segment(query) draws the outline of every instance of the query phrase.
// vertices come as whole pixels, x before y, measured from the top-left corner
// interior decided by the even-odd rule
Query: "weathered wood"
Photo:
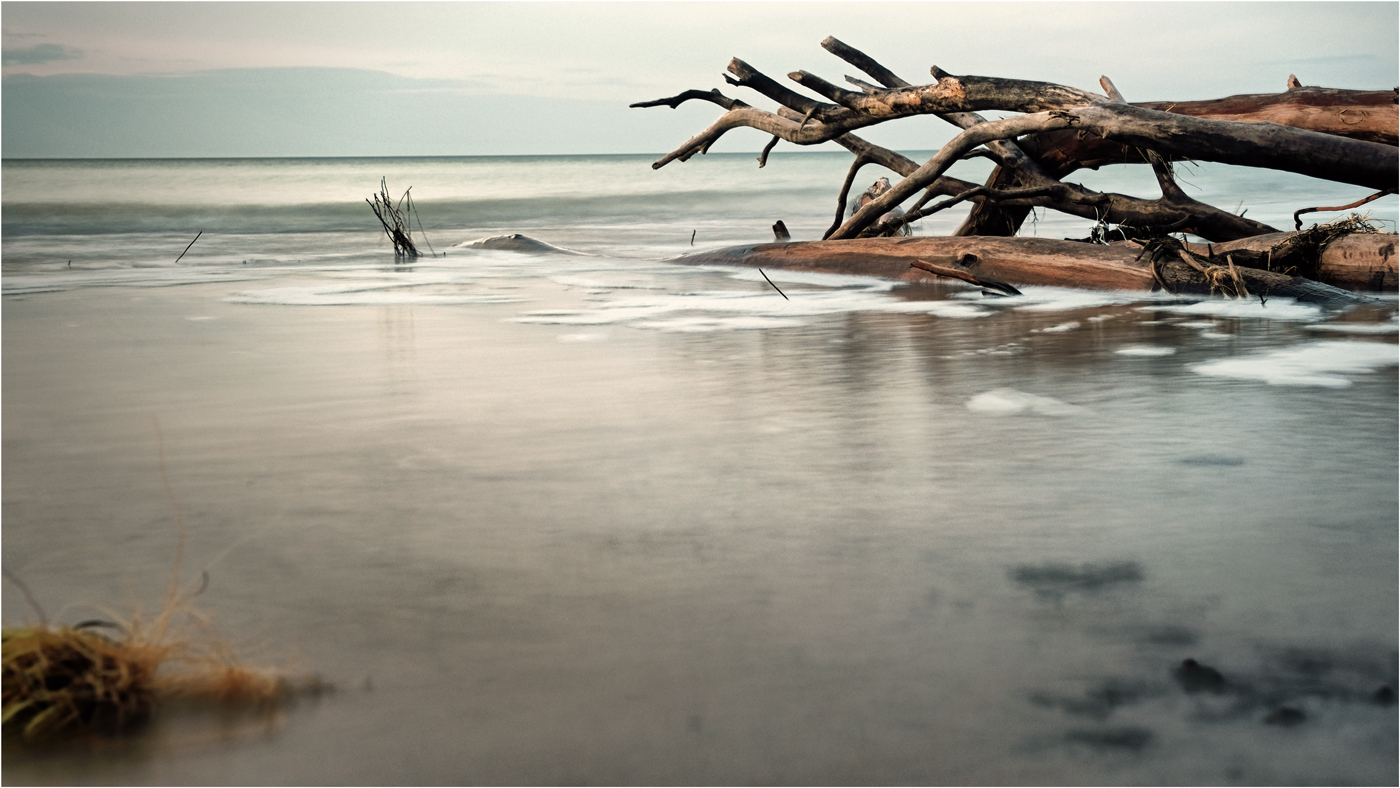
[[[1274,233],[1274,228],[1193,200],[1175,183],[1171,161],[1194,160],[1275,169],[1394,193],[1400,185],[1400,148],[1395,147],[1396,92],[1306,88],[1292,78],[1285,94],[1231,97],[1211,102],[1129,104],[1107,76],[1100,79],[1103,95],[1051,83],[953,75],[933,66],[934,84],[912,85],[862,52],[829,37],[822,45],[879,83],[846,76],[854,91],[800,70],[787,76],[826,100],[813,100],[785,87],[738,59],[730,61],[727,82],[754,90],[782,105],[774,114],[710,92],[694,91],[634,106],[675,106],[684,100],[710,100],[728,110],[719,120],[653,165],[657,167],[707,151],[729,129],[749,126],[774,135],[759,161],[761,165],[778,138],[804,146],[834,139],[858,156],[842,190],[843,198],[861,165],[874,161],[903,176],[903,181],[871,200],[828,234],[832,244],[895,230],[907,222],[882,218],[924,189],[905,219],[917,218],[962,201],[979,203],[959,233],[984,247],[993,241],[985,233],[1014,233],[1030,207],[1046,207],[1134,231],[1137,238],[1159,237],[1166,231],[1190,232],[1214,241],[1228,241]],[[1284,273],[1239,266],[1252,252],[1200,261],[1176,247],[1169,262],[1155,261],[1145,272],[1154,287],[1191,287],[1242,292],[1251,280],[1268,289],[1293,280]],[[923,165],[854,136],[853,131],[888,120],[931,113],[964,130]],[[1144,276],[1141,263],[1124,269],[1092,263],[1105,247],[1074,244],[1071,265],[1058,266],[1044,248],[1025,255],[1030,244],[1059,242],[1015,238],[1023,257],[1022,274],[1040,283],[1098,287],[1126,276]],[[1093,192],[1060,180],[1076,168],[1115,162],[1149,163],[1154,169],[1163,196],[1154,200]],[[1340,280],[1361,288],[1394,279],[1383,247],[1353,253]],[[945,175],[950,164],[970,155],[987,155],[999,164],[987,186],[976,187]],[[880,269],[882,254],[833,245],[825,262],[847,273]],[[1322,246],[1344,249],[1357,242],[1327,241],[1309,240],[1312,257],[1322,260]],[[984,110],[1010,110],[1027,114],[990,122],[977,113]],[[1009,251],[984,264],[1016,270],[1016,254]],[[925,208],[923,204],[938,194],[955,198]],[[953,239],[889,239],[900,244]],[[1075,272],[1062,282],[1054,272],[1063,269]],[[805,246],[785,244],[789,257]],[[1309,271],[1319,273],[1327,266],[1315,261]]]
[[[1206,119],[1254,123],[1268,122],[1390,145],[1397,145],[1400,112],[1396,91],[1364,91],[1300,86],[1278,94],[1249,94],[1204,101],[1138,103],[1134,106]],[[1145,163],[1144,150],[1096,135],[1086,135],[1072,129],[1029,135],[1017,141],[1023,151],[1052,177],[1060,180],[1080,168],[1096,169],[1109,164]],[[973,208],[956,235],[1013,235],[1024,222],[1029,208],[981,203]],[[985,184],[990,189],[1006,189],[1028,185],[1027,176],[1012,165],[996,168]]]
[[[1210,100],[1194,101],[1160,101],[1137,103],[1140,107],[1206,119],[1258,123],[1272,123],[1390,145],[1400,144],[1400,106],[1397,102],[1397,90],[1370,91],[1303,86],[1275,94],[1245,94]]]
[[[740,246],[686,255],[670,260],[678,264],[742,266],[870,276],[913,282],[939,282],[939,276],[914,265],[917,260],[958,271],[979,281],[1106,290],[1152,291],[1164,287],[1174,293],[1208,295],[1214,291],[1211,282],[1192,267],[1164,254],[1154,261],[1139,245],[1124,242],[1105,246],[1035,238],[910,237],[861,239]],[[1292,297],[1311,302],[1343,304],[1368,303],[1374,299],[1302,278],[1237,266],[1252,295]]]
[[[1187,244],[1191,250],[1202,255],[1213,253],[1218,258],[1232,252],[1237,263],[1256,268],[1267,268],[1275,271],[1300,273],[1323,283],[1351,290],[1377,292],[1396,292],[1400,285],[1397,270],[1400,265],[1400,258],[1397,254],[1397,233],[1351,233],[1330,241],[1313,255],[1313,250],[1306,247],[1289,249],[1286,242],[1299,236],[1299,232],[1278,232],[1220,244]]]
[[[1023,295],[1020,291],[1006,283],[977,277],[969,273],[965,269],[936,265],[920,259],[911,262],[911,267],[945,277],[958,279],[980,287],[992,289],[1004,295]],[[959,265],[967,265],[968,259],[960,260]]]
[[[1394,191],[1400,172],[1399,149],[1377,143],[1345,139],[1314,132],[1268,124],[1249,124],[1203,120],[1119,104],[1098,105],[1032,114],[981,124],[959,134],[917,171],[863,209],[831,236],[836,239],[854,237],[877,217],[904,200],[947,169],[962,154],[988,140],[1002,139],[1038,131],[1077,128],[1134,145],[1193,159],[1271,168]]]
[[[1013,133],[995,135],[982,130],[978,144],[1022,134],[1073,128],[1128,145],[1153,149],[1163,156],[1277,169],[1378,189],[1396,189],[1400,162],[1394,147],[1272,124],[1252,124],[1209,120],[1107,102],[1032,112],[1021,119],[1039,119],[1018,125]],[[899,90],[924,98],[902,104],[892,97],[890,114],[874,114],[811,101],[789,91],[735,59],[730,68],[745,75],[734,83],[756,88],[794,110],[808,113],[822,122],[818,125],[799,123],[746,107],[735,107],[712,126],[654,164],[654,168],[708,149],[725,131],[742,126],[751,126],[800,145],[818,144],[845,133],[907,115],[970,111],[979,107],[995,107],[994,91],[1002,90],[1002,109],[1027,109],[1068,101],[1067,96],[1047,96],[1043,84],[978,77],[976,101],[968,100],[967,86],[950,76],[922,93],[910,87]]]
[[[1395,146],[1400,115],[1395,91],[1361,91],[1319,88],[1299,88],[1285,93],[1243,95],[1208,101],[1134,103],[1135,107],[1210,120],[1259,124],[1270,123],[1348,138]],[[1103,165],[1146,162],[1140,150],[1116,140],[1069,131],[1040,134],[1020,140],[1023,149],[1055,177],[1062,177],[1080,168],[1096,169]]]
[[[995,77],[943,75],[935,84],[914,85],[859,92],[843,90],[804,71],[789,73],[789,78],[846,108],[870,117],[891,118],[915,115],[1001,110],[1031,113],[1089,105],[1106,101],[1104,96],[1057,84]]]

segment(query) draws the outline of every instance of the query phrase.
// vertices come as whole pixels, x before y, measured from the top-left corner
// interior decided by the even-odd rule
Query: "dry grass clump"
[[[279,703],[302,691],[320,691],[327,687],[314,678],[294,681],[276,672],[243,666],[230,649],[207,631],[207,624],[184,604],[173,603],[148,626],[136,618],[120,629],[120,637],[110,637],[89,627],[52,627],[44,625],[3,630],[3,732],[34,742],[64,733],[116,729],[145,718],[160,702],[179,699],[212,704],[268,705]],[[174,625],[178,615],[184,626]]]
[[[1319,276],[1321,252],[1328,244],[1340,237],[1351,234],[1372,234],[1380,232],[1368,215],[1351,214],[1327,223],[1315,224],[1306,230],[1298,231],[1268,251],[1265,268],[1283,273],[1315,279]]]
[[[61,731],[121,724],[144,716],[154,705],[153,677],[164,658],[165,648],[117,642],[87,630],[42,627],[3,629],[3,725],[6,733],[18,731],[26,740],[45,738]]]
[[[162,701],[180,700],[227,705],[273,705],[299,694],[324,692],[332,688],[315,677],[293,679],[280,672],[243,666],[232,649],[213,633],[208,621],[190,603],[208,587],[207,570],[198,589],[182,593],[181,573],[186,537],[184,515],[165,471],[163,438],[158,420],[153,417],[161,479],[175,512],[177,543],[171,579],[163,609],[149,624],[136,614],[124,624],[92,620],[73,627],[52,627],[39,604],[23,581],[6,569],[4,574],[23,594],[42,622],[37,625],[3,629],[3,733],[34,741],[64,733],[117,728],[145,717]],[[96,629],[109,629],[120,634],[111,638]]]

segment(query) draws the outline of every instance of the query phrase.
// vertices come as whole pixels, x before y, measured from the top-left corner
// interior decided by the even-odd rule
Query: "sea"
[[[151,618],[175,583],[215,636],[248,664],[319,677],[333,688],[275,707],[164,707],[130,731],[35,746],[5,739],[5,784],[127,785],[598,784],[1394,785],[1398,778],[1397,297],[1345,310],[1289,301],[1025,287],[1021,296],[993,297],[960,282],[923,286],[863,277],[675,264],[686,253],[772,240],[779,219],[798,240],[818,238],[837,218],[848,153],[778,151],[760,168],[753,153],[716,153],[652,170],[657,155],[394,158],[2,161],[4,625]],[[1196,198],[1288,230],[1298,208],[1343,205],[1367,195],[1345,184],[1206,163],[1177,166],[1182,186]],[[421,257],[398,259],[366,200],[382,188],[405,206]],[[1070,177],[1094,189],[1157,196],[1150,170],[1114,166]],[[1037,212],[1022,235],[1086,238],[1095,222]],[[1391,233],[1400,207],[1394,194],[1357,210]],[[964,215],[961,207],[920,220],[916,235],[950,234]],[[514,233],[556,247],[520,250],[473,242]],[[991,164],[971,159],[952,174],[982,182]],[[890,172],[860,170],[857,189]]]

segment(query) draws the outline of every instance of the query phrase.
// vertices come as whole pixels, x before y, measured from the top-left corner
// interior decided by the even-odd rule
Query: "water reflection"
[[[1349,393],[1204,377],[1189,365],[1233,352],[1306,341],[1306,326],[1210,318],[1231,340],[1202,338],[1201,316],[1110,303],[1052,312],[1000,307],[983,315],[836,309],[783,328],[697,332],[514,321],[523,311],[577,311],[606,287],[584,278],[563,287],[517,280],[531,304],[254,306],[212,298],[211,287],[170,288],[139,309],[104,303],[125,332],[63,333],[95,308],[75,295],[5,304],[6,562],[57,553],[78,564],[42,584],[44,595],[107,599],[114,564],[165,577],[170,515],[149,457],[148,410],[159,408],[194,538],[193,561],[239,546],[216,565],[207,601],[231,631],[304,650],[303,663],[352,690],[292,710],[272,732],[181,749],[175,724],[140,733],[148,756],[74,766],[5,757],[6,780],[109,782],[368,782],[810,782],[1394,782],[1396,714],[1373,699],[1395,681],[1394,370],[1357,374]],[[1225,692],[1187,693],[1173,673],[1188,658],[1221,673]],[[711,292],[714,274],[688,275],[674,290]],[[71,556],[73,539],[107,550],[102,560]],[[1289,729],[1264,721],[1287,707],[1305,716]],[[1173,347],[1173,355],[1121,356],[1129,346]],[[188,329],[194,302],[220,317]],[[54,347],[16,337],[64,336],[61,364]],[[959,291],[908,288],[910,298],[943,298]]]

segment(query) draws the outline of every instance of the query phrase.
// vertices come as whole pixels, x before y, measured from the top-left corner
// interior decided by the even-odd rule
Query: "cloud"
[[[83,54],[81,50],[50,43],[24,47],[8,47],[3,50],[3,66],[24,65],[32,65],[80,58]]]

